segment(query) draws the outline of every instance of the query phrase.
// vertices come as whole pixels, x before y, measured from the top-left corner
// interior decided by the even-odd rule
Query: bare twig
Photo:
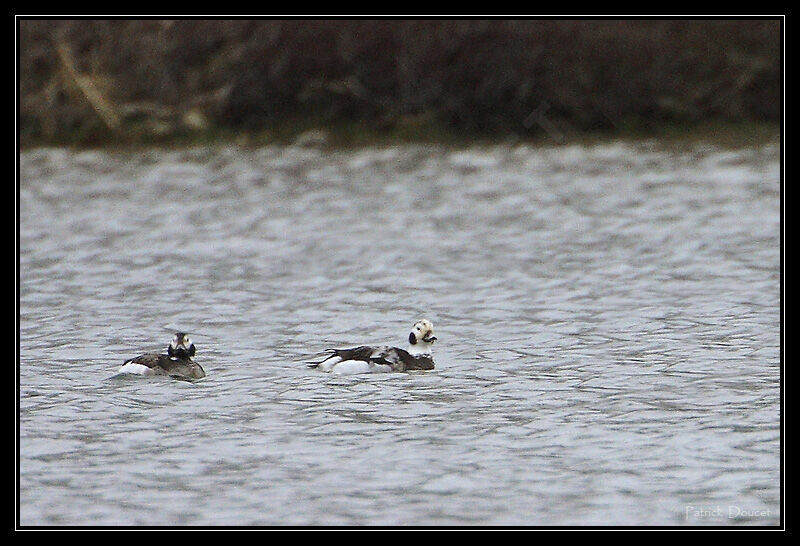
[[[90,77],[81,75],[77,70],[67,46],[62,41],[55,44],[59,58],[66,73],[76,86],[81,92],[83,96],[110,130],[116,131],[120,125],[120,119],[110,102],[105,99],[99,91]]]

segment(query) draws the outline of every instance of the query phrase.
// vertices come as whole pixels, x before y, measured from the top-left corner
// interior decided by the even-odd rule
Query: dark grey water
[[[170,152],[76,152],[53,149],[24,152],[21,157],[19,249],[19,520],[22,525],[677,525],[778,524],[780,515],[780,315],[780,165],[777,145],[730,150],[700,144],[677,148],[644,142],[593,146],[448,148],[417,146],[338,151],[293,147],[207,148]],[[412,322],[424,316],[433,320],[438,338],[435,371],[336,377],[305,368],[302,357],[335,344],[403,343]],[[146,350],[164,349],[176,328],[190,332],[208,377],[197,382],[112,377],[123,360]]]

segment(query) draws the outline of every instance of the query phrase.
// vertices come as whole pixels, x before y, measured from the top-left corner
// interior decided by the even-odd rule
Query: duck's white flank
[[[355,360],[343,360],[338,362],[327,362],[320,365],[320,370],[327,372],[344,375],[366,373],[375,373],[392,372],[391,366]]]
[[[128,362],[119,368],[118,373],[124,374],[141,375],[152,375],[155,373],[153,369],[145,365],[139,364],[132,362]]]

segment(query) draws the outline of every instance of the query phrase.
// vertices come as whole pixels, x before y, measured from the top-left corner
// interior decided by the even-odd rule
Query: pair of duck
[[[309,363],[309,367],[319,369],[325,372],[350,374],[355,373],[381,372],[434,369],[432,347],[437,338],[434,336],[432,323],[425,318],[414,324],[408,338],[409,346],[407,350],[390,346],[361,346],[343,349],[330,349],[324,352],[327,356],[322,361]],[[148,375],[165,375],[181,379],[200,379],[206,375],[202,367],[193,360],[197,349],[187,334],[178,331],[173,338],[167,350],[167,354],[144,354],[125,361],[118,372],[125,374]]]

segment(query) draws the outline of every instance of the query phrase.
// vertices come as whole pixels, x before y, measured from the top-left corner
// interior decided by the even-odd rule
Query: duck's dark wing
[[[373,354],[376,350],[376,348],[371,346],[360,346],[355,348],[343,349],[333,349],[335,356],[339,356],[343,360],[356,360],[368,362],[370,361]]]
[[[334,357],[338,357],[342,360],[357,360],[366,362],[370,362],[370,358],[377,348],[369,346],[358,346],[358,347],[343,349],[331,349],[324,352],[327,356],[323,360],[316,362],[309,362],[309,367],[314,368]]]
[[[163,359],[169,360],[169,357],[165,355],[155,354],[144,354],[125,361],[123,365],[129,364],[130,363],[143,365],[156,371],[158,371],[161,367],[161,363]]]
[[[393,371],[403,371],[406,367],[403,354],[408,355],[407,351],[398,348],[385,346],[386,347],[381,347],[373,348],[369,361],[375,364],[390,365]]]
[[[393,371],[400,372],[408,370],[432,370],[434,365],[432,355],[413,355],[404,349],[396,347],[376,347],[370,358],[370,362],[391,366]]]
[[[420,355],[413,355],[404,349],[393,347],[382,347],[376,349],[371,358],[371,362],[378,364],[390,365],[394,371],[419,370],[429,370],[434,369],[434,364],[432,356],[428,354]]]
[[[435,365],[432,356],[429,354],[425,354],[413,355],[402,349],[397,349],[398,353],[404,364],[404,370],[429,370],[434,369]]]

